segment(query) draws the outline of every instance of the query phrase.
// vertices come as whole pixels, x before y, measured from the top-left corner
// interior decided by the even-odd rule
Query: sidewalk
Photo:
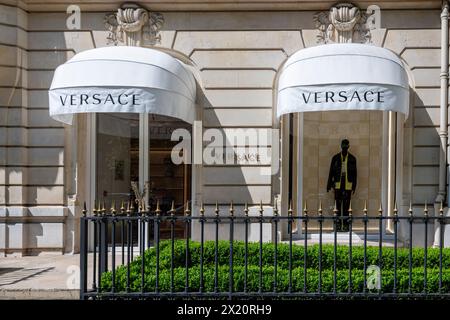
[[[0,258],[0,299],[79,299],[79,254],[71,255],[49,254],[44,255],[19,257],[4,257]]]

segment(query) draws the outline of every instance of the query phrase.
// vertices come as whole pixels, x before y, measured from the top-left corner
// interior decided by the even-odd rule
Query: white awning
[[[193,124],[195,116],[196,83],[192,72],[179,60],[163,52],[147,48],[123,46],[98,48],[81,52],[56,69],[49,92],[50,115],[56,120],[70,124],[74,113],[102,112],[152,113],[174,117]]]
[[[314,111],[347,110],[376,110],[401,112],[408,117],[409,105],[409,90],[408,77],[401,60],[390,50],[370,45],[348,43],[350,44],[330,44],[317,46],[299,50],[287,60],[281,71],[278,84],[277,111],[278,118],[285,113]]]

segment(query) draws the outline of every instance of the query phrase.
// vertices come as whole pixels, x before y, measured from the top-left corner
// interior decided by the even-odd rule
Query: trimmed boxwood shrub
[[[160,245],[159,274],[159,292],[171,292],[171,257],[172,247],[170,241],[162,241]],[[230,269],[229,271],[230,245],[229,241],[219,241],[217,249],[218,255],[218,292],[229,291]],[[176,240],[174,244],[174,291],[185,291],[185,262],[186,245],[183,240]],[[277,292],[287,292],[289,284],[289,244],[280,243],[277,252]],[[204,292],[214,292],[215,267],[214,263],[215,251],[215,241],[206,241],[204,245],[203,268]],[[349,262],[349,247],[340,245],[336,247],[337,282],[336,287],[338,292],[348,292]],[[259,289],[259,243],[248,243],[248,254],[247,291],[256,293]],[[274,274],[274,243],[264,243],[262,253],[262,271],[263,275],[262,290],[266,292],[273,292]],[[243,241],[235,241],[233,245],[233,282],[234,291],[244,291],[244,259],[245,247]],[[303,291],[304,267],[304,246],[292,245],[292,292]],[[307,248],[307,291],[313,292],[318,290],[319,272],[319,245],[312,245]],[[412,284],[411,291],[415,293],[424,292],[424,248],[412,248]],[[322,292],[332,292],[334,275],[333,267],[334,253],[334,245],[322,245]],[[198,291],[200,282],[200,243],[189,241],[189,291]],[[392,292],[394,280],[394,249],[390,247],[382,247],[382,291]],[[363,292],[364,247],[352,246],[352,291]],[[409,249],[397,248],[397,292],[408,292],[409,274]],[[427,257],[427,292],[438,292],[439,270],[439,249],[428,248]],[[144,253],[145,276],[145,291],[155,291],[156,249],[150,248]],[[130,291],[141,291],[141,257],[137,257],[130,265]],[[443,265],[442,288],[445,293],[450,290],[450,249],[443,249]],[[116,269],[116,291],[125,291],[127,283],[127,266],[121,266]],[[379,247],[367,247],[367,265],[378,265]],[[111,271],[102,274],[101,291],[111,291]]]

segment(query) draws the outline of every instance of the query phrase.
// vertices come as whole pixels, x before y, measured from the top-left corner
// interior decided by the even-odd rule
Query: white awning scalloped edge
[[[82,52],[57,68],[49,92],[50,116],[57,120],[68,124],[72,123],[73,114],[91,112],[112,112],[151,113],[169,116],[193,123],[195,115],[196,83],[191,71],[180,61],[163,52],[148,48],[120,46],[93,49]]]
[[[277,96],[277,116],[293,112],[344,110],[370,110],[395,111],[405,114],[408,118],[409,108],[409,87],[407,73],[400,59],[392,52],[386,49],[370,45],[358,44],[328,44],[300,50],[288,59],[280,72]]]

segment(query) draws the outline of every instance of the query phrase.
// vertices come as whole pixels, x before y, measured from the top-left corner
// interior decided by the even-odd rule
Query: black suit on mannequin
[[[356,158],[348,152],[349,144],[348,140],[344,139],[341,143],[341,152],[333,156],[330,167],[327,186],[327,192],[333,188],[335,193],[335,199],[339,217],[340,216],[348,216],[349,212],[348,213],[351,197],[351,195],[356,191],[357,176]],[[337,228],[338,231],[349,231],[347,218],[343,220],[338,220],[343,223],[338,223]]]

